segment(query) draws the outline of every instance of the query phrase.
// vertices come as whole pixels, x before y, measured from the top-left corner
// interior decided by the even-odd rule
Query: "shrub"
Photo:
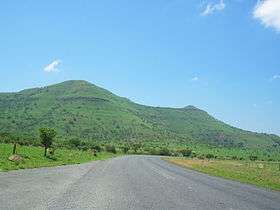
[[[90,149],[90,147],[88,143],[83,141],[81,141],[78,147],[79,150],[81,150],[85,151],[89,149]]]
[[[162,148],[161,150],[160,148],[159,155],[167,156],[170,156],[171,154],[171,153],[168,148]]]
[[[81,143],[81,140],[74,138],[75,139],[71,139],[70,138],[69,143],[72,148],[75,147],[73,148],[78,148]]]
[[[127,146],[123,146],[122,149],[123,153],[125,154],[131,149]]]
[[[137,152],[142,146],[142,144],[140,143],[135,143],[132,145],[132,149],[133,149],[136,154]]]
[[[269,158],[268,161],[275,161],[271,158]]]
[[[201,154],[196,157],[199,159],[205,159],[204,155],[202,154]]]
[[[116,149],[114,145],[106,145],[105,148],[106,151],[112,153],[116,154]]]
[[[192,153],[192,150],[188,148],[184,149],[179,150],[179,152],[185,157],[190,157]]]
[[[97,152],[101,152],[102,151],[102,147],[99,145],[93,145],[92,144],[91,149],[93,149]]]
[[[156,148],[152,148],[148,150],[148,153],[152,155],[159,155],[159,150],[156,149]]]
[[[255,155],[250,155],[249,158],[251,161],[255,161],[259,158]]]
[[[208,155],[207,153],[205,157],[208,159],[211,159],[215,157],[213,154],[208,153]]]
[[[238,160],[238,157],[234,155],[233,157],[232,155],[232,160]]]
[[[195,151],[192,151],[191,157],[194,157],[192,158],[197,157],[197,155]]]

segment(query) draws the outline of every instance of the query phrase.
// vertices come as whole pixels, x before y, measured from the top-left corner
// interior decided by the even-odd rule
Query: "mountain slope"
[[[130,101],[128,99],[117,96],[106,90],[84,81],[67,81],[62,83],[42,88],[37,88],[21,91],[17,93],[4,93],[0,94],[0,132],[18,133],[33,136],[38,136],[38,128],[47,126],[56,128],[61,139],[69,139],[74,137],[86,140],[111,141],[149,141],[181,143],[196,143],[210,144],[230,147],[237,146],[241,147],[246,146],[250,147],[263,146],[272,147],[270,146],[279,144],[280,138],[274,135],[261,134],[245,131],[235,128],[215,119],[205,112],[192,106],[188,106],[184,108],[167,108],[151,107],[137,104]]]

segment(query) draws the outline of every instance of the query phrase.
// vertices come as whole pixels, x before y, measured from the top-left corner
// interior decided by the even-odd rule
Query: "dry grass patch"
[[[274,163],[262,161],[258,162],[250,161],[243,161],[221,160],[209,160],[191,159],[187,159],[169,158],[165,160],[178,165],[206,173],[211,175],[218,176],[239,181],[241,182],[253,184],[257,186],[263,187],[276,190],[280,190],[280,176],[279,163],[274,162]]]

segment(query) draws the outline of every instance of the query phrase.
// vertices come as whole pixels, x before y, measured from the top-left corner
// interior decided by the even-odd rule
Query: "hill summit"
[[[144,141],[180,144],[195,144],[195,143],[228,147],[270,147],[280,144],[280,139],[277,135],[260,134],[235,128],[220,121],[215,119],[206,112],[193,106],[187,106],[183,108],[172,108],[154,107],[137,104],[86,81],[76,80],[72,80],[49,86],[40,88],[28,89],[15,93],[0,93],[0,133],[4,132],[17,133],[32,136],[36,136],[40,127],[54,127],[58,132],[60,139],[64,139],[79,138],[88,141],[115,141],[119,142],[128,141]]]

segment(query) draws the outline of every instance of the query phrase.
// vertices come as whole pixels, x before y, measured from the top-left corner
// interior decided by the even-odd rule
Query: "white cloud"
[[[226,5],[224,2],[224,0],[219,0],[221,1],[215,4],[211,3],[209,3],[207,4],[205,9],[204,10],[201,14],[202,16],[206,16],[212,14],[217,11],[221,11],[225,9]]]
[[[265,25],[266,27],[270,27],[275,28],[279,33],[280,31],[280,1],[278,0],[259,0],[257,4],[254,9],[253,14],[254,18],[255,18],[261,21],[261,23]]]
[[[190,80],[194,82],[199,80],[199,78],[198,77],[194,77]]]
[[[275,80],[280,79],[280,75],[274,75],[271,79],[271,80]]]
[[[58,65],[61,64],[61,60],[57,59],[55,60],[46,66],[44,67],[44,71],[49,73],[53,72],[57,72],[58,70]]]

